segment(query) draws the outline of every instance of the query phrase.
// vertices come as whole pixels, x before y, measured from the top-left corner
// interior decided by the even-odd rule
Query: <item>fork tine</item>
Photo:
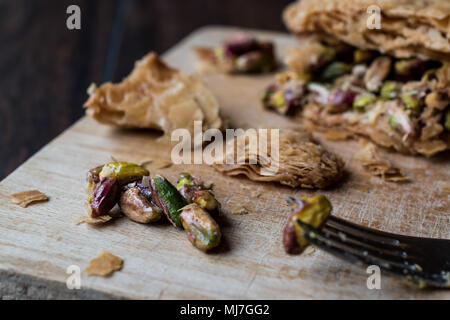
[[[367,239],[348,234],[342,231],[336,229],[332,227],[326,225],[321,229],[326,235],[334,239],[338,238],[352,247],[363,248],[368,251],[370,255],[374,255],[382,259],[391,259],[400,264],[404,264],[404,262],[408,255],[405,251],[401,251],[396,247],[388,246],[378,243],[374,243],[370,241],[366,241]]]
[[[391,234],[380,231],[377,231],[363,226],[357,225],[334,216],[330,216],[326,224],[340,231],[344,231],[345,232],[352,235],[361,237],[370,241],[387,245],[395,246],[396,247],[401,246],[401,242],[396,237],[394,238]]]
[[[417,268],[406,268],[406,265],[401,267],[390,263],[384,263],[378,259],[365,254],[364,251],[352,250],[347,250],[348,246],[340,239],[330,239],[321,231],[297,219],[296,222],[304,231],[302,234],[308,242],[336,256],[353,263],[368,265],[377,265],[383,270],[387,272],[405,277],[417,282],[420,283],[425,281],[428,284],[439,287],[444,287],[448,285],[447,275],[443,274],[431,274]],[[411,265],[415,264],[407,263]]]

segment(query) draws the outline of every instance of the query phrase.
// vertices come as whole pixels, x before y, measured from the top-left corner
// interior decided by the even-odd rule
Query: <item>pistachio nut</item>
[[[92,198],[89,202],[91,210],[90,214],[93,218],[105,215],[107,215],[112,208],[117,204],[119,193],[119,185],[117,179],[108,177],[105,177],[98,183],[94,190]]]
[[[355,99],[353,103],[353,109],[356,111],[361,112],[365,112],[368,106],[372,103],[376,101],[376,97],[375,95],[368,92],[364,93],[362,93],[358,95]]]
[[[325,67],[323,71],[320,76],[321,81],[326,82],[330,82],[341,76],[351,72],[352,67],[349,64],[341,62],[332,62],[332,63]]]
[[[401,89],[401,85],[399,82],[393,81],[385,81],[382,86],[380,92],[381,99],[390,100],[397,98],[399,93]]]
[[[417,93],[413,91],[414,92],[408,92],[401,95],[401,98],[404,104],[406,109],[417,110],[423,105],[422,100],[418,95]]]
[[[190,204],[182,209],[180,217],[183,227],[187,233],[188,239],[195,247],[203,251],[207,251],[219,245],[220,244],[221,236],[220,228],[214,219],[206,211],[196,204]]]
[[[357,49],[354,51],[354,55],[353,59],[354,63],[359,64],[364,63],[370,61],[373,57],[374,55],[372,51],[368,50],[361,49]]]
[[[152,199],[144,195],[138,187],[132,187],[127,190],[121,194],[119,202],[120,209],[127,217],[136,222],[145,224],[157,221],[161,218],[163,213],[162,209],[155,205],[152,201]]]
[[[178,191],[168,180],[163,177],[159,175],[155,175],[151,180],[152,188],[155,193],[156,199],[160,208],[162,208],[164,213],[170,222],[175,226],[181,228],[182,226],[180,218],[180,209],[184,207],[188,204],[186,201]]]
[[[210,212],[216,212],[220,206],[218,202],[215,198],[212,192],[204,187],[201,182],[191,176],[189,173],[186,172],[181,174],[177,184],[177,189],[180,193],[186,200],[189,203],[196,203],[202,208]]]
[[[289,196],[286,200],[289,205],[293,208],[293,212],[289,216],[287,223],[283,231],[283,246],[286,253],[291,254],[300,254],[303,250],[298,243],[293,221],[294,216],[304,207],[305,203],[301,200],[297,200]]]
[[[150,174],[148,170],[139,165],[128,162],[112,162],[103,166],[102,170],[99,174],[100,179],[107,177],[116,178],[121,186],[123,185],[136,180],[142,179],[143,176],[147,176]]]
[[[296,222],[297,219],[314,227],[320,229],[324,225],[330,214],[332,210],[331,204],[327,198],[323,195],[319,195],[310,198],[302,200],[304,202],[304,206],[292,217],[292,222],[294,226],[295,231],[298,244],[301,250],[305,249],[310,243],[303,237],[303,230]]]

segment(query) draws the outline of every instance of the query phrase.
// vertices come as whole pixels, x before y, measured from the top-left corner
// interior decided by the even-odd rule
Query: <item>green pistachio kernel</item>
[[[404,104],[407,109],[418,110],[422,105],[422,100],[418,97],[416,92],[412,91],[404,94],[402,94],[401,98]]]
[[[356,111],[362,112],[366,111],[366,107],[370,104],[376,101],[376,96],[370,93],[363,93],[358,95],[353,103],[353,109]]]
[[[192,177],[188,172],[180,174],[180,178],[177,184],[177,189],[179,190],[184,186],[193,186],[195,185]]]
[[[115,178],[118,180],[119,184],[126,184],[133,181],[141,179],[141,178],[150,174],[148,170],[136,164],[127,162],[112,162],[103,166],[102,170],[99,174],[100,180],[106,177]]]
[[[179,210],[188,204],[186,201],[178,191],[168,180],[163,177],[159,175],[155,175],[151,181],[153,189],[160,205],[169,221],[176,227],[182,227]]]
[[[384,99],[389,100],[397,98],[398,95],[400,90],[401,84],[397,82],[393,81],[386,81],[381,88],[380,93],[381,98]]]
[[[280,90],[273,94],[271,98],[271,106],[272,104],[275,108],[276,107],[280,108],[285,106],[285,102],[284,95],[282,90]]]
[[[396,128],[398,125],[398,124],[397,120],[393,117],[391,116],[389,119],[389,123],[392,128]]]
[[[219,227],[215,220],[209,215],[209,213],[195,204],[192,204],[185,207],[181,210],[180,217],[181,223],[187,234],[189,241],[197,248],[205,252],[219,245],[221,238],[221,232]]]
[[[221,47],[216,47],[214,50],[215,55],[218,60],[224,60],[225,56],[225,51],[223,46],[219,46]]]
[[[296,222],[297,219],[309,224],[315,228],[320,229],[329,217],[332,210],[332,206],[329,200],[323,195],[318,195],[311,198],[305,201],[305,206],[301,210],[301,211],[292,217],[292,223],[293,223],[298,243],[301,248],[305,248],[309,245],[308,241],[302,236],[303,230]]]
[[[341,62],[334,62],[325,67],[320,77],[320,79],[324,82],[330,82],[339,77],[350,72],[352,67],[348,64]]]
[[[354,63],[358,64],[361,63],[367,62],[373,58],[373,53],[370,51],[368,50],[358,49],[354,51]]]

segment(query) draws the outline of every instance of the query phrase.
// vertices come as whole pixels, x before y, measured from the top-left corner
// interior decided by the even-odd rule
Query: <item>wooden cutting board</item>
[[[164,169],[152,170],[152,174],[159,172],[174,182],[178,173],[187,170],[207,181],[214,182],[214,190],[223,207],[224,216],[219,219],[225,241],[217,252],[205,254],[192,247],[184,233],[167,224],[141,225],[124,218],[101,227],[74,224],[73,219],[83,215],[85,175],[89,168],[110,161],[110,157],[139,163],[151,159],[155,161],[170,159],[170,148],[153,132],[120,130],[100,125],[87,118],[82,118],[0,183],[0,280],[3,286],[21,285],[30,297],[100,297],[104,294],[118,297],[156,299],[198,299],[208,298],[231,299],[395,299],[450,298],[450,291],[419,290],[408,287],[382,273],[381,290],[368,290],[366,284],[368,275],[365,269],[351,265],[318,250],[310,250],[302,256],[287,256],[282,249],[281,234],[290,210],[283,199],[289,195],[296,197],[315,195],[320,191],[287,188],[273,184],[251,182],[243,178],[226,177],[207,166],[174,166]],[[342,183],[332,189],[321,192],[332,200],[335,215],[371,227],[407,235],[450,238],[450,196],[446,187],[450,181],[450,166],[448,154],[431,160],[386,153],[387,157],[407,172],[413,182],[406,184],[388,183],[367,174],[352,157],[359,146],[357,142],[331,142],[323,141],[324,145],[341,156],[346,162],[346,176]],[[259,102],[260,91],[271,81],[272,76],[236,76],[215,75],[205,77],[206,83],[218,97],[223,113],[233,126],[246,128],[264,125],[286,127],[298,125],[283,117],[263,110]],[[192,45],[217,45],[234,33],[236,28],[209,27],[196,31],[163,56],[166,61],[186,72],[193,72]],[[109,278],[88,277],[83,271],[81,278],[82,293],[69,290],[65,287],[67,266],[76,265],[82,269],[103,250],[108,250],[124,259],[124,268]],[[51,200],[24,209],[9,203],[9,194],[36,188],[48,194]],[[276,41],[280,57],[286,48],[296,43],[293,37],[283,34],[253,31],[258,36]],[[250,213],[236,216],[231,208],[244,205]],[[254,190],[262,195],[258,198],[252,196]],[[35,284],[35,294],[28,289]]]

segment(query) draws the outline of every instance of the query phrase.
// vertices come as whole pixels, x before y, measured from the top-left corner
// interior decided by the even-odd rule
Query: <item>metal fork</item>
[[[392,274],[404,277],[408,282],[420,287],[428,286],[445,288],[450,288],[450,240],[426,238],[412,237],[388,233],[372,229],[352,223],[336,217],[332,215],[320,231],[296,218],[296,223],[302,228],[304,238],[317,247],[338,257],[359,265],[377,265],[382,270]]]

